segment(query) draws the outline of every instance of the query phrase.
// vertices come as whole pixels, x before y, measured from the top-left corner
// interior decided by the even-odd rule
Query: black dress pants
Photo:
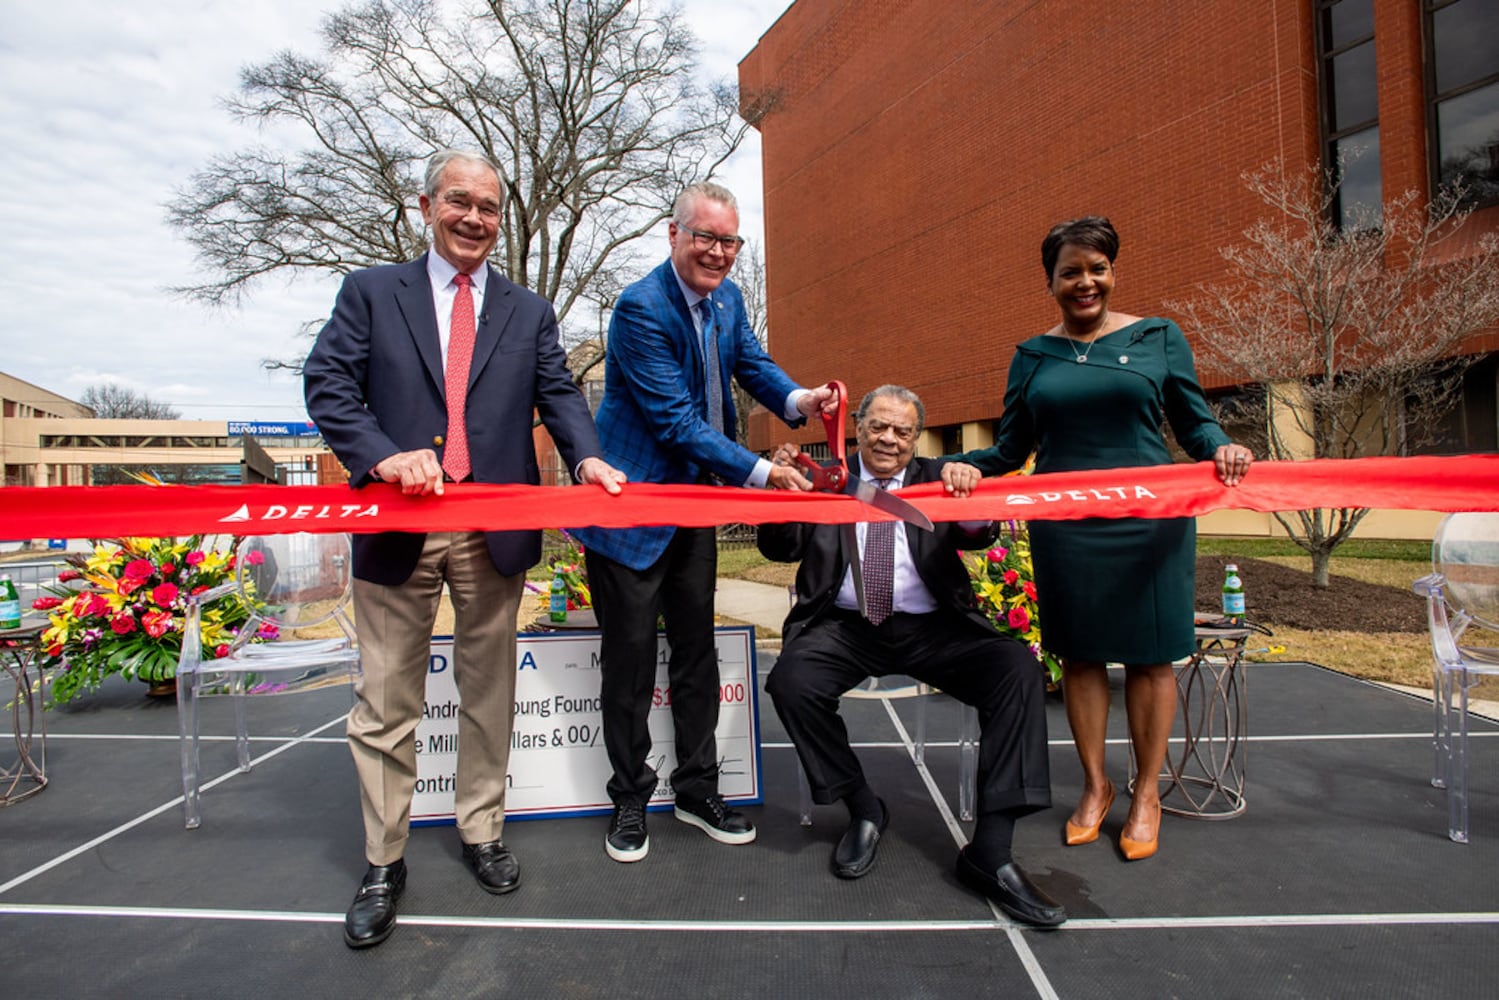
[[[591,592],[601,630],[601,706],[603,737],[613,773],[606,787],[613,802],[637,801],[643,804],[654,792],[659,777],[648,759],[652,744],[648,723],[656,692],[655,680],[659,661],[657,619],[660,615],[671,650],[668,662],[669,700],[674,729],[677,764],[669,779],[675,794],[698,798],[717,791],[718,766],[715,733],[719,712],[719,676],[713,630],[713,615],[717,557],[716,534],[713,528],[678,529],[660,560],[641,572],[587,550],[585,554]]]
[[[982,629],[962,615],[941,611],[920,615],[896,613],[876,627],[855,612],[837,610],[811,623],[785,645],[765,685],[804,765],[814,800],[824,804],[839,800],[866,783],[838,708],[841,695],[868,677],[904,673],[976,708],[980,719],[977,802],[978,813],[1004,812],[1019,816],[1051,806],[1042,670],[1029,650],[1016,641]]]

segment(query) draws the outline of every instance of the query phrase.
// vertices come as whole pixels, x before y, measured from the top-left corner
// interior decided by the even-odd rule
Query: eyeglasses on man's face
[[[676,223],[678,229],[691,235],[694,248],[699,251],[710,251],[716,244],[725,256],[732,257],[736,255],[742,247],[745,241],[742,237],[736,235],[724,236],[696,230],[680,223]]]
[[[444,205],[456,214],[466,218],[471,212],[476,210],[481,218],[487,221],[494,221],[498,219],[500,212],[498,204],[487,201],[474,201],[467,194],[455,191],[449,191],[442,195],[441,200]]]

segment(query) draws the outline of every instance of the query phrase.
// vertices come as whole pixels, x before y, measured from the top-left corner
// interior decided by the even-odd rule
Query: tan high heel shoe
[[[1156,835],[1147,840],[1134,840],[1125,836],[1121,833],[1119,841],[1121,850],[1128,861],[1135,861],[1149,858],[1157,853],[1158,847],[1161,812],[1158,803],[1156,813]]]
[[[1090,826],[1082,826],[1074,823],[1069,819],[1065,824],[1065,842],[1067,846],[1079,846],[1093,842],[1098,839],[1101,823],[1106,817],[1115,797],[1115,787],[1110,783],[1106,800],[1097,822]]]

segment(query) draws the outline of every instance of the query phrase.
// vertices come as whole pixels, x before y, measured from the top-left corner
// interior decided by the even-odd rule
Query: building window
[[[1379,226],[1381,220],[1382,198],[1374,36],[1373,0],[1317,0],[1316,14],[1324,162],[1340,182],[1331,212],[1340,229],[1353,230]]]
[[[1461,183],[1465,191],[1465,202],[1474,207],[1499,203],[1499,43],[1499,5],[1492,0],[1425,0],[1426,69],[1428,102],[1428,144],[1434,186]]]

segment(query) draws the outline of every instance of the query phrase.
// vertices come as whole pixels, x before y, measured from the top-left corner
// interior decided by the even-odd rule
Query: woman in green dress
[[[1171,320],[1133,316],[1109,309],[1119,238],[1107,218],[1094,216],[1062,222],[1049,232],[1042,244],[1043,265],[1062,318],[1055,327],[1018,345],[1012,362],[995,446],[954,457],[988,476],[1019,469],[1034,451],[1037,473],[1170,464],[1162,426],[1168,421],[1180,445],[1194,460],[1213,460],[1225,485],[1236,485],[1253,459],[1249,449],[1231,442],[1211,414],[1196,377],[1191,351],[1180,329]],[[1155,854],[1160,826],[1160,789],[1148,776],[1160,774],[1176,709],[1176,687],[1172,664],[1194,650],[1195,522],[1190,518],[1033,521],[1029,525],[1044,646],[1062,659],[1065,707],[1085,776],[1083,793],[1064,830],[1068,846],[1094,842],[1116,791],[1105,772],[1105,738],[1109,700],[1106,663],[1124,663],[1128,727],[1140,777],[1119,840],[1126,859],[1135,860]],[[943,470],[948,485],[961,493],[972,473],[959,464]]]

